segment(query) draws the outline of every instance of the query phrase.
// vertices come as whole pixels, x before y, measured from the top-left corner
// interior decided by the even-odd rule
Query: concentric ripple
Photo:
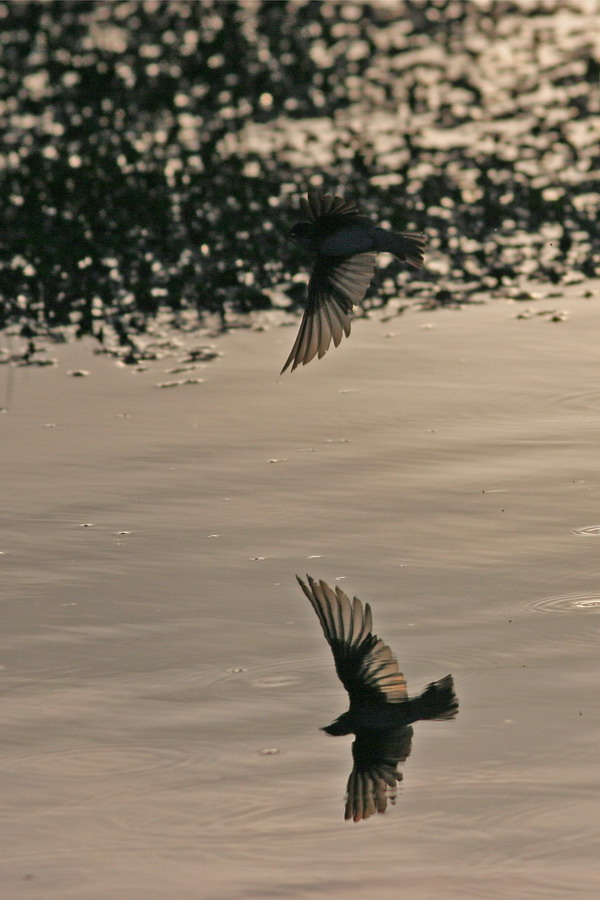
[[[294,689],[298,691],[309,691],[322,681],[322,671],[328,664],[322,657],[302,657],[293,661],[285,660],[278,661],[272,660],[266,663],[249,664],[239,671],[229,670],[219,673],[210,679],[207,684],[212,696],[237,694],[242,684],[250,688],[269,689]]]
[[[541,612],[570,611],[575,610],[600,612],[600,591],[596,592],[539,599],[530,601],[526,604],[526,608]]]
[[[139,746],[114,746],[109,747],[89,747],[67,748],[31,752],[23,751],[10,754],[4,758],[4,764],[15,774],[22,770],[27,772],[28,777],[42,777],[47,780],[59,781],[63,779],[70,782],[76,777],[89,778],[114,777],[120,775],[131,776],[189,765],[189,757],[181,751],[171,748],[159,748]]]

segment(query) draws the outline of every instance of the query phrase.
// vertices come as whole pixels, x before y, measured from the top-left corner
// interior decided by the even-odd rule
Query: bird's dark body
[[[349,710],[344,713],[328,726],[323,727],[322,730],[331,735],[356,734],[365,729],[380,730],[390,730],[409,725],[418,720],[419,716],[414,714],[411,708],[413,702],[409,700],[403,703],[395,704],[375,704],[351,705]]]
[[[453,718],[457,710],[457,705],[453,690],[453,682],[451,676],[447,676],[429,685],[422,694],[416,697],[393,703],[370,701],[351,701],[349,710],[328,726],[321,729],[328,733],[334,735],[353,733],[358,734],[362,729],[393,730],[410,725],[418,720]]]
[[[365,216],[330,216],[317,223],[299,223],[288,233],[289,237],[313,252],[327,256],[340,257],[345,257],[371,250],[374,242],[370,231],[375,230],[371,221]]]

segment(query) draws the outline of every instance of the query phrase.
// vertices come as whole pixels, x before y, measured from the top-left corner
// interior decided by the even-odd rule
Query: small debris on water
[[[156,384],[156,388],[173,388],[186,385],[199,384],[204,383],[204,379],[200,378],[188,378],[180,380],[160,382]]]

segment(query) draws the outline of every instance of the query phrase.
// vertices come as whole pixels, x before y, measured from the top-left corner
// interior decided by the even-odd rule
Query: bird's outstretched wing
[[[357,205],[351,201],[347,201],[342,198],[315,191],[309,191],[307,197],[300,197],[300,210],[304,217],[320,226],[328,224],[323,220],[336,219],[331,224],[339,227],[344,224],[353,223],[358,219],[359,222],[371,222],[370,218],[361,212]]]
[[[317,355],[320,359],[327,351],[332,341],[338,346],[344,334],[348,337],[351,330],[350,315],[354,305],[363,299],[374,274],[376,262],[376,253],[365,252],[348,257],[318,257],[309,282],[307,304],[294,345],[282,369],[281,374],[291,365],[292,372],[299,364],[305,365]]]
[[[317,582],[308,575],[308,586],[297,575],[297,580],[319,618],[325,636],[332,650],[337,673],[352,701],[367,702],[402,702],[407,700],[406,681],[390,648],[372,632],[372,617],[369,603],[363,604],[355,596],[352,602],[337,585],[334,592],[324,581]]]
[[[398,764],[405,761],[410,755],[413,731],[412,727],[406,726],[393,730],[366,730],[359,732],[352,746],[353,768],[348,779],[344,816],[346,820],[352,819],[356,822],[366,819],[375,813],[385,813],[388,802],[395,804],[397,795],[397,783],[402,781],[403,775],[397,768]]]

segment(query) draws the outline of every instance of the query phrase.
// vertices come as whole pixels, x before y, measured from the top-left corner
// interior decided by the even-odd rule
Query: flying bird
[[[356,738],[352,746],[353,764],[347,787],[345,818],[359,821],[377,812],[385,812],[387,799],[394,803],[396,795],[396,783],[403,778],[396,766],[410,754],[413,722],[424,719],[448,720],[454,718],[459,710],[451,674],[429,685],[415,698],[408,698],[406,681],[390,648],[372,632],[372,615],[369,603],[364,604],[355,596],[352,601],[337,585],[335,591],[322,580],[318,582],[307,575],[308,585],[296,576],[319,619],[326,639],[331,647],[338,676],[348,693],[350,701],[349,709],[322,730],[331,735],[355,734]]]
[[[344,334],[348,337],[351,329],[350,315],[354,305],[362,301],[374,275],[377,252],[388,252],[415,268],[423,267],[426,236],[418,233],[396,233],[379,227],[353,203],[335,196],[312,191],[300,199],[301,212],[307,221],[295,224],[287,236],[316,254],[316,261],[309,281],[307,304],[296,339],[281,374],[291,365],[291,372],[300,364],[305,365],[317,355],[321,359],[333,341],[337,348]]]

